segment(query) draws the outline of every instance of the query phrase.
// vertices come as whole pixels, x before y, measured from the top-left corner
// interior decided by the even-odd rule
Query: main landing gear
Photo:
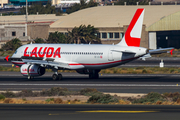
[[[92,79],[98,79],[99,78],[99,74],[100,70],[91,70],[93,71],[89,73],[89,78]]]
[[[52,77],[53,80],[62,80],[62,74],[58,73],[60,74],[53,74]]]
[[[62,74],[59,73],[58,75],[58,70],[57,69],[53,69],[54,73],[52,76],[52,79],[55,80],[62,80]]]

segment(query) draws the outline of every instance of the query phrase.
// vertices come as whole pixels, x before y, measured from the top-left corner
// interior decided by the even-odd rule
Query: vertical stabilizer
[[[140,45],[141,36],[142,28],[144,13],[144,8],[141,8],[137,9],[137,10],[128,28],[122,40],[116,45],[125,46],[132,46],[139,47]]]

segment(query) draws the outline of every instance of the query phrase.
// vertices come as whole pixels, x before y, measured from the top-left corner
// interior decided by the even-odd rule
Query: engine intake
[[[22,64],[20,71],[21,69],[21,74],[25,76],[28,76],[27,70],[28,72],[28,66],[29,68],[29,75],[32,76],[43,76],[41,75],[45,74],[45,68],[38,65],[32,65],[24,64],[23,66]]]

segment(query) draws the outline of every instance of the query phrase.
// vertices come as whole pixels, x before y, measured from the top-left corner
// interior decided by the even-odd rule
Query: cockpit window
[[[16,50],[14,54],[18,53],[17,52],[17,50]]]

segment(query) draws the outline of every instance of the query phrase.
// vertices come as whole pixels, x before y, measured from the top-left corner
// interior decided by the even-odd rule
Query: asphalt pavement
[[[29,105],[23,104],[0,104],[0,115],[2,120],[179,120],[180,116],[180,106],[164,106],[156,105],[57,105],[33,105],[27,104]]]
[[[63,77],[63,81],[53,81],[51,77],[51,75],[54,73],[48,72],[43,76],[34,78],[35,79],[28,80],[27,77],[22,76],[19,72],[0,72],[0,90],[12,90],[17,91],[25,89],[37,90],[48,89],[54,87],[61,87],[66,88],[70,90],[80,90],[84,88],[95,88],[100,91],[102,92],[121,93],[142,93],[157,92],[161,93],[170,92],[180,92],[180,75],[161,74],[154,74],[156,75],[150,74],[102,74],[99,79],[90,79],[89,80],[88,75],[83,75],[76,73],[62,73]]]

